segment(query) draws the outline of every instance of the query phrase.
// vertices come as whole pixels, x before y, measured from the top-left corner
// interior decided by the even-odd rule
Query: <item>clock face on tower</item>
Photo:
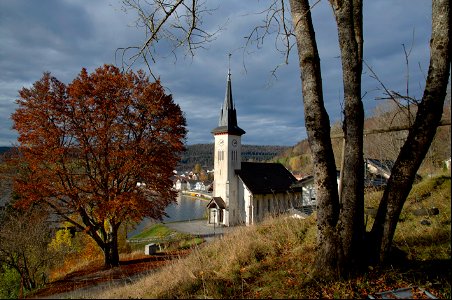
[[[238,140],[234,139],[232,141],[232,146],[235,147],[237,146],[237,141]]]
[[[218,146],[222,147],[224,144],[224,140],[222,139],[221,138],[218,142]]]

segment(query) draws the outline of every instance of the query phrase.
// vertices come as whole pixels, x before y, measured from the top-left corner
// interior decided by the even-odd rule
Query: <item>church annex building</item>
[[[296,184],[297,180],[282,164],[274,163],[241,162],[241,136],[246,132],[238,126],[236,112],[232,98],[231,75],[229,70],[225,97],[221,111],[218,126],[211,131],[214,136],[214,177],[213,196],[207,206],[208,212],[208,223],[222,226],[251,225],[263,220],[266,215],[283,213],[295,208],[302,206],[302,187]]]

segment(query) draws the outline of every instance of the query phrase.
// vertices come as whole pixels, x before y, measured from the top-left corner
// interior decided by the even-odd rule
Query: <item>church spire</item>
[[[232,114],[228,114],[232,111],[236,112],[235,111],[235,108],[233,102],[232,95],[231,78],[231,74],[229,69],[228,72],[226,91],[224,101],[222,109],[222,114],[220,115],[219,126],[227,126],[229,122],[230,121],[232,121],[236,126],[237,121],[236,120],[229,120],[230,118],[228,117],[233,117]]]
[[[246,132],[244,130],[238,127],[237,122],[236,112],[233,101],[232,94],[231,77],[230,66],[228,71],[226,91],[223,106],[221,110],[219,122],[217,128],[213,129],[212,133],[215,134],[221,133],[225,133],[232,134],[240,136]]]

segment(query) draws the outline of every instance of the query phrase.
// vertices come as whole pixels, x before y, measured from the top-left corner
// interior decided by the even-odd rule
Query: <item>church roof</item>
[[[226,133],[240,136],[246,133],[245,131],[239,127],[238,127],[237,123],[237,119],[236,112],[233,102],[232,96],[231,77],[231,73],[228,71],[228,75],[226,91],[224,102],[221,111],[218,127],[214,128],[211,133],[215,134]]]
[[[213,197],[209,202],[207,206],[207,208],[214,208],[225,209],[226,207],[226,205],[224,201],[221,197]]]
[[[281,163],[265,163],[245,162],[241,162],[241,170],[236,171],[238,175],[250,191],[254,194],[260,194],[279,193],[293,190],[291,187],[297,180]]]

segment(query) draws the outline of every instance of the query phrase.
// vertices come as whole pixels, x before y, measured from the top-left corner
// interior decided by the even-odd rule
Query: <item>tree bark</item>
[[[103,248],[104,256],[104,266],[107,267],[114,267],[119,266],[119,258],[118,241],[117,230],[113,229],[112,232],[107,235],[107,241],[103,243],[102,250]]]
[[[119,266],[119,260],[118,237],[118,232],[121,222],[113,224],[110,223],[109,227],[110,230],[105,229],[102,225],[98,224],[94,224],[88,214],[84,209],[80,208],[78,212],[81,217],[85,226],[84,228],[88,228],[88,233],[91,237],[102,250],[104,255],[104,267],[112,267]]]
[[[432,37],[430,43],[430,65],[424,93],[414,123],[395,163],[381,201],[374,224],[371,231],[373,258],[376,262],[386,261],[390,253],[392,242],[401,211],[412,186],[418,169],[426,155],[434,137],[442,115],[444,102],[447,90],[451,62],[450,57],[451,48],[450,35],[450,0],[434,0],[432,4]]]
[[[114,267],[119,266],[119,256],[118,249],[114,247],[114,243],[110,242],[106,243],[105,243],[103,249],[102,247],[104,254],[104,266],[107,267]]]
[[[361,97],[361,81],[363,48],[362,25],[362,0],[339,1],[330,0],[337,23],[339,44],[341,52],[344,94],[344,118],[343,129],[345,141],[345,157],[341,176],[340,207],[340,220],[337,228],[343,253],[342,269],[346,274],[351,270],[358,270],[362,265],[363,257],[364,220],[364,180],[363,147],[364,112]]]
[[[336,229],[339,215],[339,201],[334,156],[330,136],[330,125],[329,118],[324,106],[320,65],[320,60],[317,48],[308,0],[291,0],[290,4],[297,45],[301,75],[306,129],[313,159],[314,169],[314,177],[316,189],[316,197],[318,208],[317,220],[318,232],[318,246],[314,272],[323,278],[336,278],[339,270],[338,266],[342,260],[342,253]]]

